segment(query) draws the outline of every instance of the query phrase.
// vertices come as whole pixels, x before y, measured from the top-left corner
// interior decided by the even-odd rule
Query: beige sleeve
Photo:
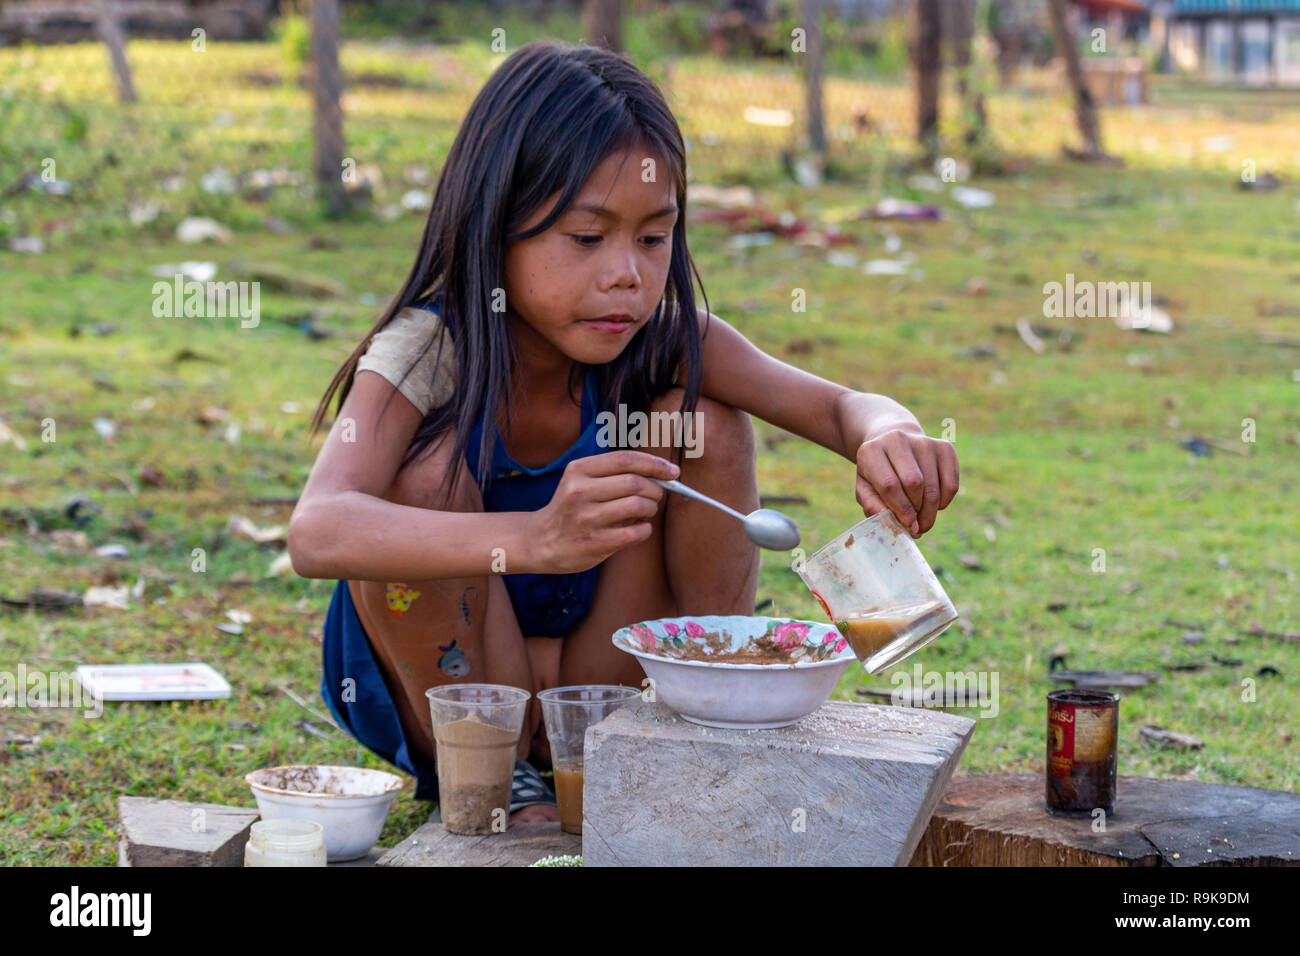
[[[367,350],[358,361],[357,371],[368,370],[378,373],[391,383],[424,415],[448,402],[453,394],[457,377],[457,367],[453,342],[443,326],[440,317],[425,309],[405,308],[398,313],[388,325],[373,338]],[[440,336],[442,353],[441,361],[436,361]],[[425,355],[419,356],[426,343],[431,343]]]

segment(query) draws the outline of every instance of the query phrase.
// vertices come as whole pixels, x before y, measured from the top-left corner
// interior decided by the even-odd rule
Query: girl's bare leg
[[[636,658],[614,648],[610,639],[616,629],[642,620],[690,614],[752,614],[759,570],[759,550],[746,536],[739,521],[714,508],[670,492],[661,504],[650,538],[615,554],[601,565],[594,601],[588,615],[560,645],[557,670],[538,674],[542,686],[601,683],[641,687],[645,676]],[[682,459],[681,481],[745,514],[759,507],[753,426],[748,413],[703,397],[697,407],[701,456]],[[675,411],[680,407],[681,391],[675,388],[655,401],[651,411]],[[533,751],[539,761],[550,761],[545,733],[537,734]],[[640,449],[672,459],[674,450],[664,445]]]
[[[393,695],[408,736],[432,759],[434,747],[425,689],[456,680],[438,666],[452,640],[464,655],[467,682],[492,682],[539,690],[568,684],[607,683],[640,687],[645,676],[635,658],[615,649],[609,640],[616,629],[641,620],[688,614],[752,614],[757,586],[759,554],[736,519],[679,495],[667,494],[654,521],[649,539],[613,555],[602,564],[591,611],[566,639],[522,635],[503,581],[498,576],[422,582],[400,582],[419,593],[399,618],[388,610],[387,582],[349,582],[354,602],[389,684],[402,690]],[[702,397],[697,408],[701,456],[682,458],[682,481],[746,514],[758,507],[754,436],[748,413]],[[482,499],[464,464],[456,500],[442,501],[434,495],[452,443],[448,439],[431,455],[401,472],[386,498],[405,504],[439,510],[482,511]],[[551,758],[536,698],[531,700],[518,752],[546,768]],[[511,820],[557,819],[554,807],[533,806],[513,814]],[[682,397],[679,388],[657,398],[650,411],[677,411]],[[675,450],[665,445],[643,449],[673,459]]]
[[[503,581],[499,576],[487,575],[455,579],[390,582],[349,581],[349,588],[360,619],[392,695],[408,739],[431,762],[436,756],[426,689],[451,683],[495,683],[535,690],[530,659]],[[456,496],[450,500],[439,497],[438,488],[449,459],[453,439],[448,435],[433,452],[400,472],[385,498],[410,506],[446,511],[474,512],[483,510],[481,494],[463,462]],[[519,755],[524,757],[540,723],[540,709],[531,701],[520,740]],[[526,808],[511,818],[516,821],[533,808]],[[400,615],[393,612],[390,596],[394,596]]]

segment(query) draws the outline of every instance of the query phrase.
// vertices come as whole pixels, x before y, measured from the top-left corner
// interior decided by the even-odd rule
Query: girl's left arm
[[[880,394],[857,392],[804,371],[764,353],[716,315],[710,315],[703,343],[703,393],[712,399],[743,409],[765,421],[822,445],[857,464],[855,496],[867,516],[890,509],[917,538],[932,528],[938,511],[948,506],[959,489],[959,468],[952,443],[928,437],[916,417],[897,401]],[[704,311],[700,310],[702,332],[704,328]]]

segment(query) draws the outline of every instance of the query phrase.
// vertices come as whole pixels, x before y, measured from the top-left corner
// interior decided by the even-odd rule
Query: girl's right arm
[[[648,538],[663,489],[647,477],[673,478],[678,469],[667,461],[642,452],[618,451],[571,461],[550,504],[536,512],[445,512],[398,504],[385,499],[406,450],[422,421],[422,414],[381,375],[365,370],[359,372],[318,456],[289,523],[288,549],[295,572],[304,577],[364,580],[428,580],[475,576],[496,572],[562,573],[589,569],[619,549]],[[351,440],[343,441],[345,427]]]

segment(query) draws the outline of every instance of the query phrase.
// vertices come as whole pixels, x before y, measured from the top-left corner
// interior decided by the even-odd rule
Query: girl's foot
[[[546,784],[544,779],[534,767],[525,760],[516,760],[512,786],[510,823],[559,821],[558,805],[554,794]]]

